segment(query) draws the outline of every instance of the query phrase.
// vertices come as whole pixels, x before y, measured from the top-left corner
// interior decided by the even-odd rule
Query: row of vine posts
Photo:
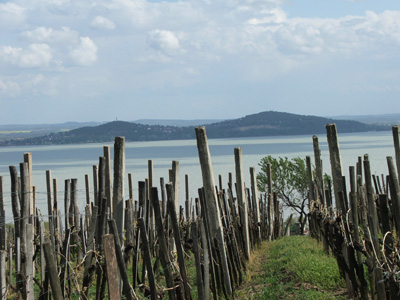
[[[354,166],[350,166],[347,178],[342,169],[337,130],[335,123],[326,125],[332,177],[333,193],[328,187],[324,187],[318,137],[313,137],[315,164],[315,178],[309,177],[310,194],[309,199],[309,223],[311,235],[323,243],[326,252],[332,254],[336,258],[341,274],[346,282],[348,294],[352,299],[371,299],[376,300],[393,299],[400,299],[400,241],[399,237],[400,229],[400,194],[399,190],[400,162],[399,126],[392,126],[395,155],[395,163],[392,157],[387,157],[388,176],[371,174],[369,155],[359,156]]]
[[[85,175],[85,205],[80,203],[77,178],[64,181],[64,200],[58,199],[58,181],[52,178],[50,169],[46,172],[48,214],[36,208],[36,190],[33,185],[31,153],[24,153],[24,160],[18,168],[10,166],[11,193],[8,200],[5,196],[3,179],[0,175],[0,283],[1,299],[138,299],[162,299],[168,294],[168,299],[207,299],[230,298],[241,283],[251,251],[263,240],[271,240],[287,234],[289,221],[284,229],[282,211],[276,194],[273,190],[271,171],[268,167],[269,183],[265,195],[258,194],[255,168],[250,168],[250,188],[246,187],[243,177],[242,155],[240,147],[234,149],[235,165],[235,183],[231,172],[224,190],[221,174],[215,183],[205,127],[197,127],[196,134],[203,184],[194,200],[189,196],[189,177],[185,176],[185,195],[184,207],[179,205],[179,161],[173,161],[167,184],[162,177],[157,188],[153,176],[153,161],[148,160],[148,178],[138,182],[138,196],[134,200],[133,175],[128,173],[129,197],[124,196],[125,168],[125,142],[123,137],[115,137],[112,175],[110,148],[106,145],[97,165],[93,166],[92,190],[89,175]],[[349,177],[345,177],[342,170],[336,124],[327,124],[327,135],[332,175],[333,191],[324,186],[322,163],[318,137],[313,137],[315,168],[313,173],[310,156],[306,157],[309,182],[309,224],[311,235],[323,243],[326,252],[335,256],[341,273],[346,281],[349,297],[364,299],[399,299],[399,268],[400,196],[398,179],[400,170],[399,126],[393,126],[393,133],[397,170],[392,157],[387,158],[389,175],[381,177],[371,174],[369,156],[359,157],[354,166],[349,167]],[[6,224],[5,201],[11,201],[14,222]],[[59,203],[64,203],[63,215]],[[190,274],[189,268],[194,269],[194,275]]]
[[[252,250],[263,240],[273,240],[287,232],[288,227],[284,228],[281,207],[270,183],[267,194],[259,197],[255,168],[250,168],[250,183],[247,187],[244,182],[241,147],[234,149],[235,165],[235,183],[231,172],[225,189],[221,177],[215,183],[205,127],[197,127],[196,133],[203,183],[194,199],[189,196],[189,177],[185,176],[185,196],[184,207],[179,205],[179,161],[173,161],[167,184],[163,178],[159,178],[159,189],[153,177],[153,160],[148,160],[148,177],[138,182],[138,193],[135,200],[132,173],[128,173],[128,197],[124,196],[125,168],[125,138],[115,137],[113,164],[111,168],[110,147],[104,146],[104,154],[93,168],[93,181],[85,174],[85,199],[81,199],[76,178],[68,179],[64,182],[63,199],[59,199],[58,181],[52,175],[50,170],[46,171],[47,213],[36,208],[36,190],[32,176],[33,159],[31,153],[25,153],[18,170],[15,166],[10,166],[11,193],[4,193],[3,176],[0,176],[0,283],[1,299],[135,299],[161,299],[168,295],[168,299],[206,299],[231,298],[238,286],[243,282],[246,264]],[[13,222],[6,223],[5,202],[12,204]]]

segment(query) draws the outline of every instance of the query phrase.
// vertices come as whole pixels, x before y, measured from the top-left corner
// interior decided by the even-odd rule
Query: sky
[[[269,110],[319,116],[383,114],[400,112],[400,0],[190,0],[186,1],[126,0],[0,0],[0,124],[36,124],[49,123],[151,119],[229,119]]]

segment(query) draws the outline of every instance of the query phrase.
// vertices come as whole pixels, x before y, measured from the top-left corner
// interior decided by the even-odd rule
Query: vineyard
[[[254,251],[262,241],[272,241],[289,234],[291,221],[284,222],[282,206],[273,185],[271,170],[267,168],[267,190],[264,194],[258,191],[255,167],[250,167],[250,182],[245,184],[241,147],[234,148],[235,174],[228,173],[228,180],[224,185],[221,174],[215,181],[205,127],[197,127],[195,131],[203,182],[196,196],[189,195],[189,176],[184,176],[185,199],[179,199],[179,161],[172,161],[168,179],[160,178],[158,182],[153,177],[153,161],[148,160],[148,177],[134,185],[131,172],[127,177],[129,196],[125,198],[125,138],[115,137],[113,161],[108,147],[104,146],[104,156],[99,157],[98,165],[93,166],[93,182],[85,175],[85,204],[78,196],[78,179],[72,178],[64,181],[64,199],[58,199],[58,183],[49,169],[46,173],[48,210],[46,216],[36,208],[35,188],[32,184],[32,154],[27,152],[18,169],[10,165],[11,197],[6,200],[2,176],[0,178],[0,286],[2,299],[202,299],[233,298],[237,289],[243,284],[249,259]],[[311,236],[323,244],[326,253],[333,256],[346,283],[348,295],[352,298],[369,299],[399,299],[399,273],[400,261],[397,233],[400,229],[400,200],[399,181],[400,163],[399,126],[393,126],[393,136],[396,158],[387,157],[388,176],[371,175],[368,155],[359,158],[349,170],[349,176],[345,177],[341,164],[339,143],[335,124],[327,124],[327,131],[333,187],[324,185],[322,161],[317,137],[313,136],[314,156],[314,167],[310,156],[306,156],[308,179],[308,221]],[[6,224],[5,201],[12,203],[13,224]],[[133,195],[134,186],[138,187],[137,200]]]

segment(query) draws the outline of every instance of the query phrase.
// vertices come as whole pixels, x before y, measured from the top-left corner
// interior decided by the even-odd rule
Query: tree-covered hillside
[[[209,138],[225,138],[266,136],[289,135],[320,134],[325,132],[325,125],[329,123],[336,123],[340,133],[375,131],[390,130],[390,126],[382,126],[367,124],[355,121],[339,120],[335,120],[321,117],[300,115],[280,112],[269,111],[246,116],[242,118],[214,123],[206,126],[207,134]],[[146,141],[169,140],[191,139],[195,138],[194,126],[184,127],[154,125],[146,125],[121,121],[115,121],[97,126],[88,126],[64,132],[54,133],[45,136],[22,139],[15,139],[0,142],[0,146],[13,145],[33,145],[56,144],[84,143],[103,142],[110,142],[117,136],[124,136],[127,141]]]

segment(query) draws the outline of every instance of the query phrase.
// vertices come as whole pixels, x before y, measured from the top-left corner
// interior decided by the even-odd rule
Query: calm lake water
[[[64,179],[78,178],[79,200],[83,207],[85,200],[85,187],[84,182],[85,174],[89,174],[92,181],[92,166],[98,164],[98,158],[103,155],[103,145],[111,146],[111,157],[113,157],[112,149],[113,143],[103,144],[65,145],[43,146],[5,147],[0,148],[0,176],[3,176],[7,222],[12,221],[9,166],[14,165],[19,171],[19,163],[23,161],[23,154],[31,151],[33,159],[33,183],[36,187],[37,195],[37,206],[45,216],[47,212],[46,179],[46,170],[51,170],[53,178],[58,178],[59,207],[63,213]],[[147,167],[149,158],[153,160],[154,174],[154,185],[159,186],[159,179],[163,177],[167,183],[168,171],[171,167],[173,159],[179,161],[180,169],[180,196],[184,200],[184,186],[185,174],[189,175],[190,194],[193,198],[197,196],[197,189],[202,186],[202,181],[197,149],[195,140],[177,141],[137,142],[126,143],[126,173],[132,173],[134,182],[134,198],[137,199],[137,181],[143,181],[147,176]],[[250,187],[249,172],[249,167],[255,167],[258,173],[260,169],[258,165],[261,158],[267,155],[294,157],[298,156],[303,157],[309,155],[313,159],[312,135],[305,136],[292,136],[222,139],[210,139],[209,143],[215,177],[216,182],[220,173],[225,187],[229,172],[235,173],[234,158],[234,147],[242,147],[244,172],[246,183]],[[386,156],[394,156],[393,140],[391,131],[385,132],[374,132],[351,134],[339,134],[339,139],[344,176],[348,174],[348,167],[356,163],[358,156],[362,156],[367,153],[370,157],[372,174],[387,174]],[[320,135],[319,140],[325,172],[330,173],[330,166],[326,136]],[[126,182],[125,194],[127,199],[128,191],[128,186]]]

